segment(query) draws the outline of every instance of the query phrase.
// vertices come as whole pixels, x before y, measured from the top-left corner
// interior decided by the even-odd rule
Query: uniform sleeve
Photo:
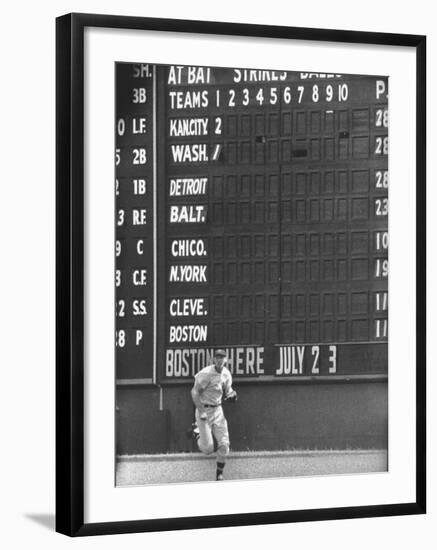
[[[206,374],[207,373],[205,373],[200,372],[195,375],[194,387],[197,391],[201,391],[205,390],[208,384],[208,378]]]
[[[229,371],[225,374],[227,375],[225,380],[224,389],[225,397],[227,397],[233,392],[232,383],[232,376],[230,372]]]

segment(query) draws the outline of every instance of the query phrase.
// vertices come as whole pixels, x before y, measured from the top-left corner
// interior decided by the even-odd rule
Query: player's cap
[[[214,356],[222,357],[226,357],[227,355],[227,353],[222,349],[218,349],[214,351]]]

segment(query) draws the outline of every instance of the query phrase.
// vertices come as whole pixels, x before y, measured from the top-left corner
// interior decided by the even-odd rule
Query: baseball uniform
[[[217,462],[224,463],[229,451],[229,435],[227,422],[221,405],[223,394],[226,398],[231,396],[235,393],[232,387],[232,376],[229,370],[225,366],[219,373],[214,364],[204,368],[196,375],[193,390],[198,393],[202,411],[196,408],[196,420],[199,431],[198,447],[204,454],[210,454],[214,451],[213,434],[217,442]],[[202,413],[207,416],[205,420],[201,418]]]

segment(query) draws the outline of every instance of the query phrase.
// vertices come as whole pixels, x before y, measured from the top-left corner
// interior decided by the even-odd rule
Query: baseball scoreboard
[[[227,349],[229,368],[236,379],[277,380],[387,375],[388,295],[388,81],[387,77],[226,68],[117,63],[115,67],[115,350],[117,379],[156,384],[191,379],[197,371],[210,363],[215,347]]]

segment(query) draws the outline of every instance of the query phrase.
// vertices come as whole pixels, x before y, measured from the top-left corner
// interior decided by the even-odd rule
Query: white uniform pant
[[[198,444],[199,450],[205,454],[210,454],[214,452],[214,447],[213,434],[217,442],[217,462],[222,462],[224,463],[229,452],[229,440],[228,425],[221,406],[215,407],[208,407],[205,409],[207,416],[207,420],[201,420],[198,409],[196,407],[196,420],[199,431],[199,435]]]

